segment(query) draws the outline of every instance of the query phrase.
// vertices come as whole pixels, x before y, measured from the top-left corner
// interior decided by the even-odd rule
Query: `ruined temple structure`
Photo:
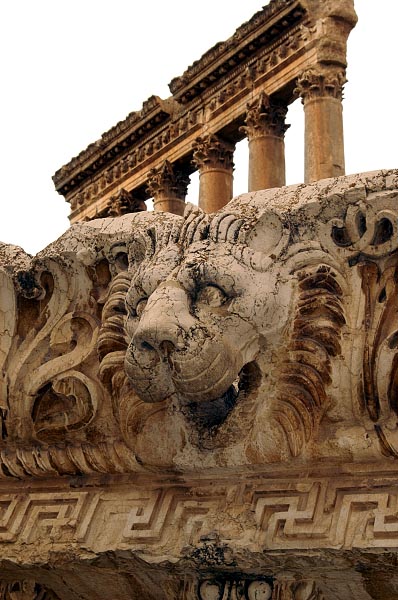
[[[357,20],[351,0],[273,0],[230,38],[214,47],[169,85],[173,96],[166,100],[153,97],[55,174],[56,189],[71,203],[71,229],[33,258],[16,246],[0,244],[0,565],[0,600],[398,600],[398,169],[344,176],[341,97],[345,76],[347,36]],[[305,109],[305,183],[284,187],[284,137],[287,105],[300,95]],[[231,200],[234,144],[246,135],[249,142],[249,192]],[[199,207],[184,203],[189,174],[200,169]],[[145,199],[153,196],[156,210],[146,213]]]
[[[235,144],[246,137],[249,143],[249,192],[285,185],[284,136],[287,126],[285,121],[288,105],[301,96],[305,113],[305,183],[344,174],[344,160],[342,110],[342,91],[345,79],[347,37],[357,21],[352,0],[273,0],[239,28],[231,38],[218,44],[207,52],[180,76],[173,79],[169,85],[172,96],[165,100],[154,95],[144,102],[141,110],[130,114],[57,172],[54,177],[55,188],[71,205],[71,222],[118,215],[143,209],[144,200],[153,197],[155,211],[167,211],[182,215],[190,174],[197,169],[200,174],[199,206],[209,214],[223,207],[233,196],[233,155]]]

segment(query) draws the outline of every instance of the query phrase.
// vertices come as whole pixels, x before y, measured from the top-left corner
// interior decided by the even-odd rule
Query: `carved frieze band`
[[[246,513],[242,510],[245,530],[251,529],[251,549],[284,549],[311,548],[371,548],[395,546],[398,540],[398,492],[394,484],[375,486],[371,492],[363,485],[355,487],[351,481],[337,483],[325,480],[315,480],[307,483],[259,485],[254,489],[248,486],[232,486],[213,492],[206,488],[196,490],[181,488],[124,491],[119,493],[102,490],[95,492],[60,492],[56,493],[4,494],[0,495],[0,542],[30,543],[44,538],[55,543],[84,542],[87,547],[94,546],[96,551],[111,540],[118,548],[155,543],[157,548],[171,545],[179,551],[187,546],[196,547],[192,557],[200,551],[200,543],[208,548],[202,556],[211,556],[210,548],[216,544],[205,536],[216,528],[222,541],[224,525],[227,533],[231,517],[229,513],[232,506],[234,513],[244,497],[244,506],[250,507]]]
[[[342,100],[343,88],[346,81],[345,72],[344,70],[320,71],[314,68],[306,70],[301,74],[296,83],[295,93],[299,95],[304,103],[315,98],[326,97],[330,97]]]
[[[79,209],[82,206],[87,206],[101,198],[108,190],[122,184],[136,169],[140,169],[143,163],[155,154],[170,144],[175,142],[179,137],[184,135],[187,131],[192,130],[198,127],[202,118],[202,109],[190,110],[185,113],[176,120],[166,125],[162,125],[162,129],[156,133],[153,138],[136,145],[126,154],[120,157],[117,163],[100,172],[93,182],[90,177],[90,183],[86,183],[72,195],[67,199],[71,204],[72,211]]]

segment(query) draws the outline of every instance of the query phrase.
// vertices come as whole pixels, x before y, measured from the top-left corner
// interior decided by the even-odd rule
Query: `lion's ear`
[[[277,256],[285,244],[285,238],[287,237],[288,231],[283,225],[278,215],[271,212],[267,212],[261,216],[250,230],[245,235],[245,242],[250,249],[265,256]]]

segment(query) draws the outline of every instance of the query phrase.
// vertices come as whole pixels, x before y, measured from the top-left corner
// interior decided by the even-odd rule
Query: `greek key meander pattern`
[[[190,544],[198,544],[201,537],[215,530],[223,542],[223,524],[240,519],[233,515],[242,515],[242,525],[246,531],[252,527],[253,548],[286,549],[301,548],[305,542],[305,548],[351,548],[392,547],[398,545],[398,487],[393,481],[369,486],[366,481],[354,487],[351,482],[318,480],[301,483],[274,483],[233,485],[212,491],[207,486],[199,489],[185,488],[154,489],[147,491],[139,489],[114,491],[40,493],[0,495],[0,542],[25,544],[44,539],[54,544],[83,543],[86,548],[101,546],[105,548],[111,539],[112,547],[120,547],[156,544],[157,549],[168,544],[179,550]]]

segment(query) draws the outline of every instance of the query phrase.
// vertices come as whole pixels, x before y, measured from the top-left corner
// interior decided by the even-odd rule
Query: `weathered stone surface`
[[[397,266],[398,171],[381,171],[241,195],[212,216],[188,205],[185,215],[138,213],[77,224],[34,258],[12,246],[0,246],[1,318],[0,554],[4,599],[175,598],[300,599],[396,598],[398,586],[395,570],[398,535],[397,455],[398,451],[397,407],[398,323]]]

